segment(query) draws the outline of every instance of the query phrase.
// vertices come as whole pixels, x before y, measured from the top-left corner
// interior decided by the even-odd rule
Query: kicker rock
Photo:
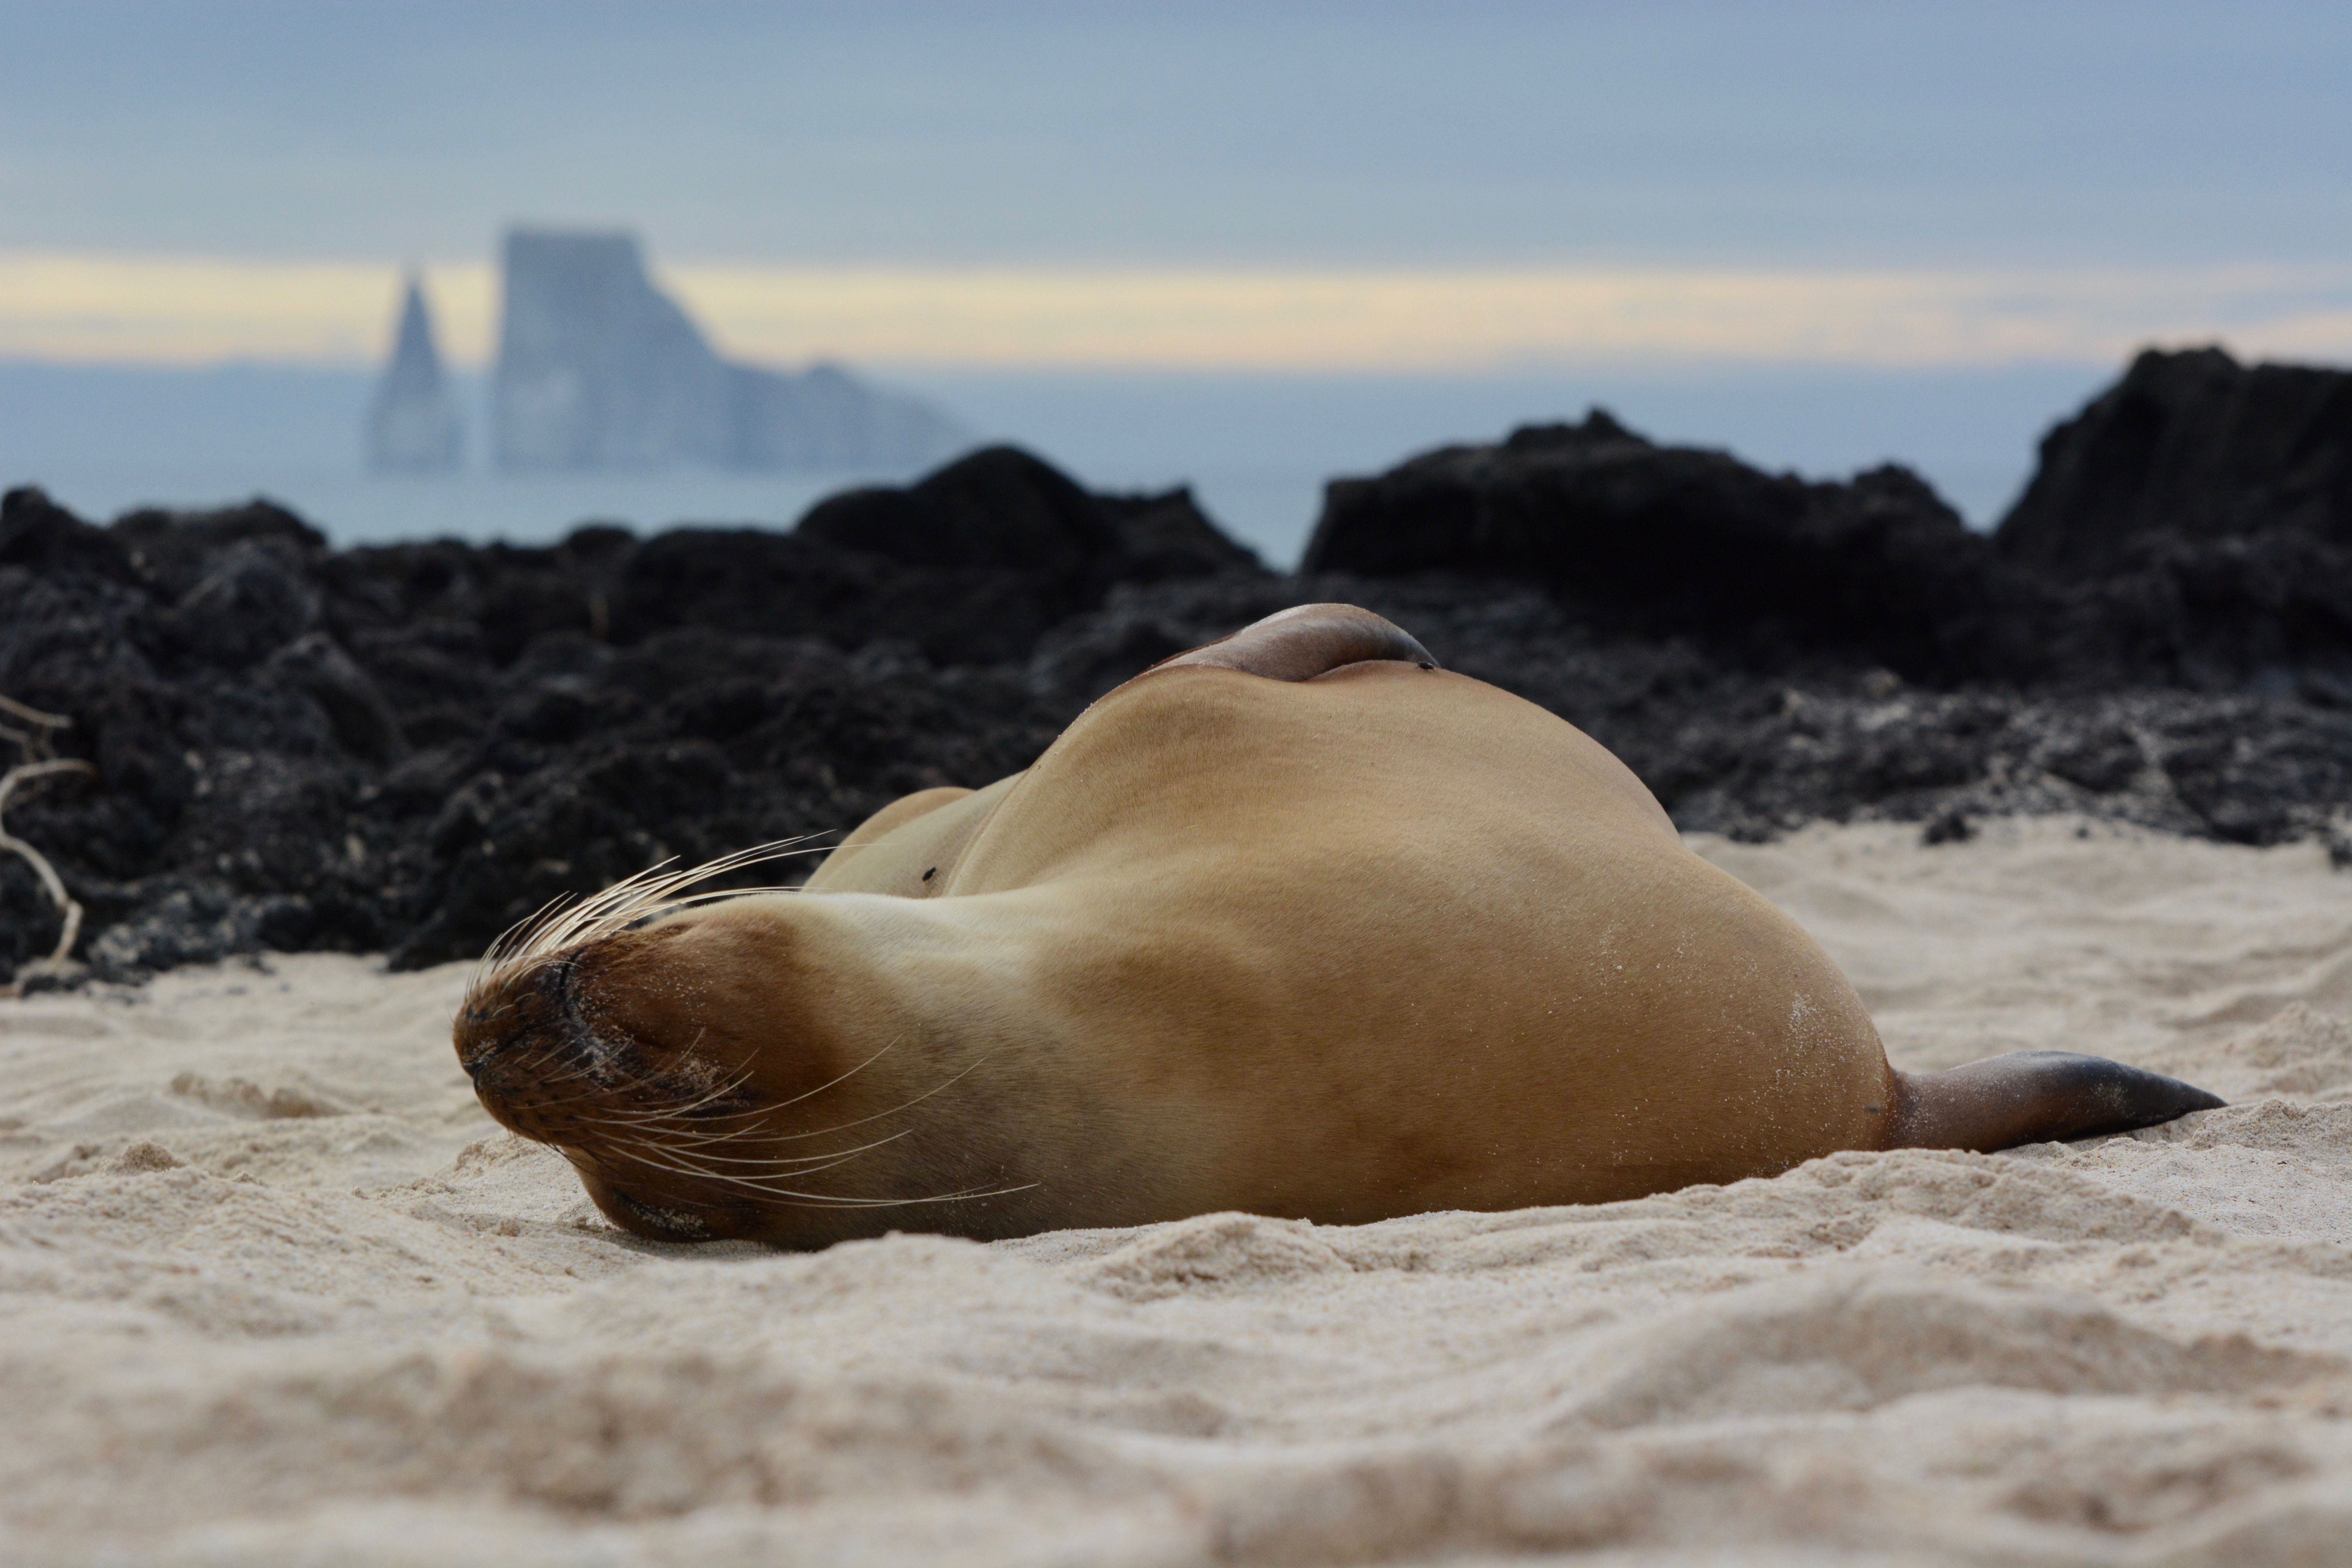
[[[700,464],[759,469],[912,469],[934,461],[962,443],[962,432],[950,421],[914,400],[877,393],[844,371],[823,365],[795,375],[728,363],[717,353],[682,309],[652,284],[635,239],[627,234],[510,231],[504,246],[504,314],[494,393],[495,447],[499,466],[511,469],[583,469]]]
[[[458,411],[435,342],[429,312],[418,279],[412,274],[406,283],[394,348],[377,386],[367,428],[370,466],[385,471],[439,472],[456,469],[462,461],[462,431]]]

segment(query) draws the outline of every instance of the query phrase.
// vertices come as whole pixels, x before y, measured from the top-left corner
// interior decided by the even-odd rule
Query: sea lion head
[[[887,1145],[911,1129],[890,1127],[894,1073],[860,1071],[888,1048],[861,1052],[855,1026],[845,1028],[835,987],[796,948],[793,925],[778,906],[795,896],[772,889],[708,903],[675,896],[685,878],[715,874],[698,872],[633,879],[581,906],[510,934],[487,956],[452,1025],[457,1054],[490,1116],[516,1133],[556,1147],[575,1166],[593,1202],[619,1226],[648,1238],[671,1241],[751,1238],[799,1245],[829,1239],[826,1212],[873,1205],[898,1184]]]

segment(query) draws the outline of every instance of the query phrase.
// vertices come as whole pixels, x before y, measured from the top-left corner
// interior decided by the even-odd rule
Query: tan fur
[[[653,1236],[745,1235],[800,1246],[908,1227],[998,1237],[1063,1226],[1126,1226],[1225,1208],[1349,1223],[1428,1210],[1591,1202],[1777,1172],[1832,1150],[1886,1146],[1898,1089],[1862,1002],[1825,953],[1784,914],[1685,848],[1647,789],[1605,749],[1551,714],[1471,678],[1384,658],[1285,680],[1199,661],[1160,667],[1096,703],[1027,772],[977,792],[929,791],[897,803],[850,836],[801,893],[756,895],[683,911],[486,982],[457,1022],[458,1048],[502,1121],[566,1149],[609,1215]]]

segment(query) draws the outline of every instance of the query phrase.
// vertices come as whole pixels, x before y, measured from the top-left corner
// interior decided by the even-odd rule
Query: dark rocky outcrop
[[[1889,466],[1833,485],[1761,472],[1720,451],[1657,446],[1596,409],[1580,425],[1522,427],[1497,447],[1451,447],[1414,458],[1375,479],[1333,480],[1303,569],[1384,576],[1436,569],[1540,582],[1598,629],[1633,637],[1702,635],[1744,663],[1782,664],[1812,652],[1870,659],[1922,680],[2028,673],[2032,656],[1993,575],[1990,546],[1912,472]]]
[[[2147,683],[2222,691],[2352,682],[2352,549],[2328,530],[2310,488],[2290,514],[2211,501],[2210,514],[2274,519],[2247,531],[2164,527],[2158,508],[2106,552],[2053,568],[2015,540],[2054,526],[2034,519],[2063,512],[2071,490],[2043,474],[1996,539],[1975,534],[1913,473],[1887,466],[1832,484],[1761,472],[1720,451],[1655,445],[1597,409],[1580,425],[1522,428],[1498,446],[1444,447],[1373,479],[1333,481],[1305,567],[1383,576],[1441,570],[1542,584],[1594,629],[1635,637],[1687,637],[1738,668],[1783,672],[1867,662],[1933,686],[1976,681],[2096,689]],[[2045,443],[2045,454],[2074,451],[2063,433],[2096,420],[2114,392]],[[2316,437],[2290,448],[2309,473],[2325,468]],[[2291,400],[2313,426],[2332,396]],[[2199,448],[2193,428],[2181,429],[2174,445]],[[2288,493],[2280,480],[2253,487],[2267,497]],[[2146,476],[2115,478],[2147,491]],[[2214,415],[2242,422],[2236,404]],[[2242,453],[2230,473],[2256,467]]]
[[[343,550],[268,502],[201,514],[142,511],[95,527],[25,489],[0,502],[0,693],[73,719],[59,748],[99,769],[11,805],[9,826],[48,852],[89,914],[79,955],[108,976],[258,948],[390,951],[402,964],[464,957],[551,897],[589,891],[654,862],[845,828],[899,793],[942,783],[979,784],[1026,764],[1087,701],[1157,659],[1303,600],[1354,600],[1404,624],[1444,661],[1561,713],[1623,756],[1685,826],[1761,837],[1814,819],[1891,818],[1956,843],[1986,816],[2061,810],[2255,844],[2319,834],[2352,860],[2352,574],[2336,534],[2282,523],[2239,532],[2138,526],[2105,564],[2052,567],[1969,531],[1919,479],[1890,468],[1834,485],[1759,472],[1721,453],[1656,446],[1599,414],[1484,447],[1447,447],[1373,479],[1336,482],[1304,575],[1278,578],[1216,531],[1187,495],[1095,496],[1036,458],[1005,447],[977,452],[910,486],[835,496],[791,531],[681,528],[649,537],[593,526],[545,549],[436,542]],[[53,943],[56,918],[21,863],[0,858],[0,973]]]
[[[2037,473],[1994,537],[2001,556],[2058,576],[2084,579],[2131,569],[2151,545],[2174,551],[2282,533],[2352,552],[2352,372],[2282,364],[2242,365],[2219,348],[2140,353],[2121,380],[2043,438]]]
[[[2213,689],[2245,684],[2273,691],[2315,686],[2341,693],[2352,680],[2352,372],[2277,364],[2240,365],[2220,349],[2141,353],[2120,381],[2045,437],[2035,478],[1992,537],[1999,558],[2047,585],[2069,609],[2053,650],[2060,669],[2080,667]]]
[[[299,518],[266,501],[212,513],[136,512],[98,528],[25,489],[0,504],[0,692],[74,719],[60,745],[100,768],[95,786],[62,782],[12,810],[12,823],[47,849],[89,912],[81,954],[101,973],[122,973],[254,947],[391,949],[406,963],[458,956],[549,897],[589,889],[669,855],[696,859],[743,844],[843,827],[904,791],[1024,766],[1068,715],[1030,690],[1024,664],[1045,630],[1099,604],[1114,585],[1265,572],[1204,518],[1187,494],[1093,496],[1028,455],[1000,447],[976,454],[908,489],[837,497],[797,532],[683,528],[648,538],[595,526],[542,550],[439,542],[336,551]],[[0,973],[54,941],[54,918],[21,863],[0,859]]]

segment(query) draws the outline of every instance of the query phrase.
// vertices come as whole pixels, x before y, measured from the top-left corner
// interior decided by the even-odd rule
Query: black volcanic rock
[[[1888,466],[1833,484],[1760,472],[1719,451],[1656,446],[1596,409],[1582,425],[1524,428],[1496,447],[1451,447],[1416,458],[1377,478],[1332,482],[1306,567],[1384,576],[1437,570],[1540,584],[1591,626],[1627,637],[1687,637],[1734,665],[1762,670],[1879,666],[1930,686],[1983,680],[2103,688],[2147,683],[2219,691],[2352,683],[2352,549],[2322,533],[2278,525],[2242,534],[2141,527],[2100,570],[2053,570],[1970,531],[1916,475]]]
[[[681,629],[617,651],[575,637],[548,639],[518,664],[478,742],[415,756],[389,776],[372,806],[420,840],[417,921],[397,935],[395,959],[412,964],[466,955],[547,899],[602,885],[668,857],[694,862],[746,845],[843,830],[891,797],[916,789],[1019,769],[1049,741],[1056,727],[1014,680],[847,657],[820,642]],[[799,879],[791,861],[751,879]]]
[[[13,489],[0,496],[0,568],[13,567],[41,573],[84,574],[121,583],[135,583],[140,576],[128,553],[105,531],[91,526],[53,502],[43,490],[30,486]]]
[[[973,452],[909,487],[857,489],[813,507],[790,538],[802,548],[829,547],[834,559],[876,556],[901,570],[852,595],[850,615],[877,636],[898,637],[920,647],[933,663],[987,662],[1021,658],[1053,624],[1098,603],[1112,584],[1237,572],[1264,574],[1256,557],[1216,531],[1184,490],[1159,496],[1103,497],[1085,491],[1051,466],[1015,447],[997,447]]]
[[[222,554],[230,545],[259,544],[295,563],[298,570],[312,570],[329,552],[325,536],[290,511],[259,497],[241,506],[204,512],[177,512],[147,507],[124,514],[105,530],[124,550],[142,578],[175,602],[190,593],[203,577],[218,570]]]
[[[2044,628],[2047,669],[2083,683],[2150,683],[2213,690],[2352,690],[2352,548],[2275,528],[2249,537],[2202,539],[2161,535],[2137,541],[2121,567],[2086,581],[2032,584],[2053,611]]]
[[[879,487],[852,490],[820,502],[803,519],[795,533],[807,541],[871,553],[911,567],[937,569],[992,568],[1075,581],[1118,552],[1119,540],[1110,519],[1087,493],[1057,470],[1016,447],[995,447],[971,453],[908,487]]]
[[[801,521],[796,536],[919,568],[1004,570],[1076,585],[1265,570],[1253,552],[1216,530],[1184,489],[1158,495],[1098,495],[1086,491],[1047,463],[1013,447],[978,449],[906,488],[877,487],[852,490],[820,502]]]
[[[548,897],[588,890],[669,855],[698,859],[744,844],[845,828],[901,792],[1023,767],[1068,715],[1032,693],[1022,671],[1044,632],[1121,584],[1223,575],[1272,582],[1250,554],[1221,535],[1185,495],[1092,496],[1034,458],[1000,449],[951,467],[905,491],[868,492],[801,532],[682,528],[644,540],[616,527],[587,527],[547,549],[431,542],[336,551],[299,518],[265,501],[203,514],[143,510],[95,528],[28,489],[11,493],[0,516],[0,692],[73,718],[61,749],[98,764],[96,784],[63,780],[12,809],[10,826],[47,851],[89,912],[80,952],[100,973],[120,974],[258,947],[386,950],[415,963],[467,954]],[[55,919],[19,861],[0,859],[0,974],[54,941]],[[856,528],[862,510],[898,519],[898,531]]]
[[[1412,459],[1374,479],[1333,480],[1302,569],[1385,575],[1436,570],[1539,582],[1596,626],[1633,637],[1696,636],[1768,663],[1818,651],[1877,662],[1915,679],[1947,680],[1984,674],[2028,674],[2030,660],[1992,569],[1991,550],[1915,474],[1889,466],[1839,486],[1763,473],[1720,451],[1656,446],[1596,408],[1580,426],[1524,426],[1497,447],[1449,447]]]
[[[2044,437],[2037,474],[1994,536],[2002,557],[2071,579],[2128,568],[2138,547],[2153,542],[2208,542],[2281,531],[2352,551],[2352,372],[2277,364],[2241,365],[2218,347],[2174,353],[2143,352],[2120,381]]]

